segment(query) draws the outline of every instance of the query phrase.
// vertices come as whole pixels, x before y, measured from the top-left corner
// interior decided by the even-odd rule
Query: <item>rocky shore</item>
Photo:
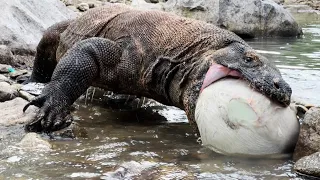
[[[27,149],[34,147],[39,150],[50,150],[51,145],[36,134],[26,134],[23,128],[23,124],[29,122],[36,116],[37,108],[35,107],[30,108],[26,113],[22,112],[23,106],[35,96],[21,89],[22,85],[20,83],[26,80],[30,75],[33,61],[36,51],[36,46],[44,30],[54,23],[64,20],[73,18],[90,9],[101,6],[108,2],[115,3],[125,3],[143,9],[154,9],[168,11],[192,18],[201,19],[228,29],[244,37],[257,37],[298,36],[302,33],[301,29],[289,13],[284,9],[282,5],[289,10],[295,6],[300,5],[309,7],[311,13],[319,13],[320,7],[320,2],[316,0],[282,0],[275,2],[268,0],[262,2],[257,0],[251,0],[241,4],[238,0],[222,2],[210,7],[207,0],[192,0],[188,1],[170,0],[150,0],[146,1],[140,0],[63,0],[42,0],[44,1],[31,0],[24,4],[20,3],[20,0],[11,0],[13,1],[0,2],[1,7],[13,7],[21,11],[13,11],[7,8],[5,15],[0,17],[0,28],[2,32],[0,36],[0,116],[2,117],[0,121],[0,149],[5,150],[8,145],[12,145]],[[298,173],[320,177],[320,108],[313,107],[306,111],[301,128],[300,136],[295,150],[294,157],[297,161],[294,168]],[[15,137],[13,142],[12,139],[13,133]],[[31,10],[27,7],[35,7]],[[249,8],[240,8],[244,6]],[[234,18],[236,14],[238,18]]]

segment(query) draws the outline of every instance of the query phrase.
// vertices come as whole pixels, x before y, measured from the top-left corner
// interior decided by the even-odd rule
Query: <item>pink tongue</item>
[[[200,92],[202,92],[202,90],[214,82],[224,77],[229,76],[238,77],[242,77],[242,76],[238,71],[234,70],[232,70],[224,66],[218,64],[215,64],[211,65],[207,73],[206,74],[205,78],[202,85]]]

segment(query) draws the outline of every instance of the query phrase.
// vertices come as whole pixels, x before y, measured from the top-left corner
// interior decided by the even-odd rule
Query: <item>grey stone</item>
[[[10,85],[12,86],[11,87],[16,90],[19,91],[22,87],[23,85],[22,84],[14,83]]]
[[[22,75],[26,74],[29,72],[26,70],[15,70],[14,72],[10,72],[9,74],[11,78],[15,78]]]
[[[300,128],[300,132],[297,144],[293,155],[294,159],[299,159],[302,157],[310,155],[316,152],[320,151],[320,108],[315,107],[311,107],[306,113],[304,119]]]
[[[79,8],[78,10],[77,7],[72,5],[73,6],[68,6],[68,8],[75,12],[79,12]]]
[[[11,100],[18,96],[18,91],[12,86],[8,83],[6,82],[0,82],[0,102],[2,102],[6,101]]]
[[[24,106],[29,102],[19,97],[18,97],[12,100],[0,103],[0,118],[1,116],[0,122],[0,126],[10,126],[18,124],[24,124],[31,121],[35,118],[38,108],[34,106],[30,106],[25,113],[22,111]]]
[[[317,12],[315,13],[320,14],[319,9],[320,11],[320,1],[318,0],[285,0],[284,3],[286,5],[297,5],[297,6],[301,5],[308,6],[314,10],[313,12]],[[307,11],[303,11],[301,12],[305,12]],[[311,10],[310,12],[312,12]]]
[[[34,98],[36,97],[32,95],[27,92],[26,92],[22,90],[19,91],[19,96],[28,101],[30,101]]]
[[[10,72],[10,68],[12,68],[12,66],[10,65],[4,64],[0,64],[0,73],[9,73]]]
[[[19,84],[20,83],[26,82],[25,81],[30,79],[31,73],[29,70],[28,72],[17,77],[16,76],[16,80]]]
[[[77,9],[78,9],[83,12],[89,10],[89,4],[87,3],[81,3],[77,5]]]
[[[163,3],[159,3],[155,4],[151,3],[147,3],[146,1],[142,0],[132,0],[131,5],[131,6],[141,10],[163,10]]]
[[[42,151],[40,152],[47,151],[51,151],[52,145],[47,141],[41,138],[41,136],[35,133],[27,133],[23,138],[17,145],[18,146],[25,150],[30,151]]]
[[[70,6],[74,4],[73,3],[72,0],[61,0],[66,6]]]
[[[315,177],[320,177],[320,152],[317,152],[308,156],[306,156],[297,161],[294,166],[294,170],[302,174],[303,174]]]
[[[0,1],[0,15],[0,44],[8,46],[11,49],[16,52],[15,54],[21,53],[23,54],[32,52],[34,53],[36,45],[40,40],[42,36],[44,30],[55,23],[75,17],[74,13],[66,7],[63,3],[58,0],[15,0],[11,0],[9,1]]]
[[[284,6],[286,9],[287,10],[292,13],[313,13],[320,14],[320,12],[316,10],[315,10],[311,7],[307,5],[302,5],[296,4],[298,5],[284,5]]]
[[[275,36],[298,36],[302,34],[302,30],[294,19],[292,15],[281,6],[270,0],[250,0],[246,1],[238,0],[227,0],[229,1],[222,0],[216,1],[218,0],[168,0],[168,2],[164,4],[165,11],[175,12],[177,14],[188,17],[206,21],[227,29],[243,37]]]
[[[125,0],[111,0],[108,2],[113,3],[125,3],[127,1]]]
[[[272,0],[276,3],[278,4],[282,4],[286,1],[284,0]]]
[[[97,2],[88,2],[88,4],[89,8],[93,8],[97,6],[96,3]]]
[[[10,82],[9,78],[8,78],[5,76],[1,74],[0,75],[0,82],[8,82],[9,83]]]
[[[146,2],[151,3],[159,3],[159,0],[146,0]]]
[[[5,46],[6,45],[0,45],[0,62],[2,64],[15,65],[14,62],[14,57],[9,47]],[[1,34],[0,36],[0,44],[1,44]],[[0,30],[1,28],[1,21],[0,23]]]

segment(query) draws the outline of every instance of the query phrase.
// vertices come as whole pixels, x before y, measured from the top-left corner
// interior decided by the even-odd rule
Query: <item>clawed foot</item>
[[[69,126],[72,123],[73,119],[70,113],[70,109],[66,102],[60,98],[56,98],[52,96],[47,96],[43,94],[42,94],[30,102],[23,108],[23,113],[27,110],[30,105],[33,105],[39,107],[40,109],[36,117],[32,122],[28,123],[25,127],[26,131],[31,132],[50,132],[59,130]]]

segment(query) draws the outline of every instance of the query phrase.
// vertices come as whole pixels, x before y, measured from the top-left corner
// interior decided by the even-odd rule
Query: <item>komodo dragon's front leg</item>
[[[44,89],[42,94],[33,100],[24,107],[23,112],[31,105],[34,105],[41,108],[35,120],[26,126],[27,131],[45,131],[45,132],[58,130],[70,125],[73,120],[69,108],[78,97],[84,93],[87,89],[95,80],[99,80],[100,73],[108,73],[106,81],[113,81],[115,70],[115,66],[120,62],[121,50],[117,44],[107,39],[94,37],[80,42],[74,46],[69,51],[59,62],[53,73],[52,79]]]

